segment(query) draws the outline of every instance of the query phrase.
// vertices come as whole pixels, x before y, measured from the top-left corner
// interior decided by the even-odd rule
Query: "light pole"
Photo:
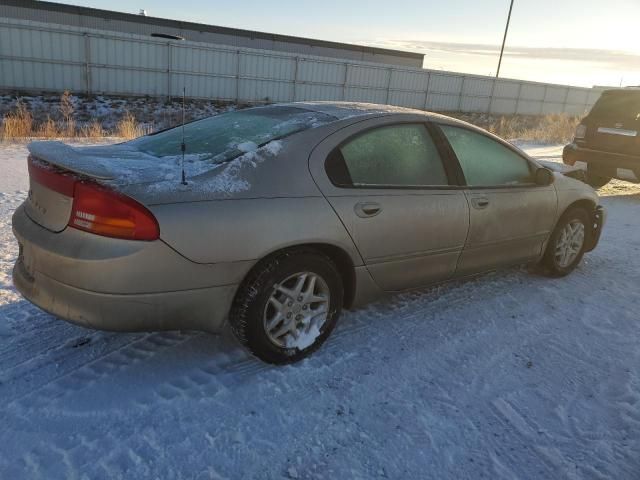
[[[514,0],[510,0],[510,6],[506,25],[504,35],[500,52],[499,60],[496,74],[496,78],[499,77],[500,70],[503,54],[507,36],[510,21]]]

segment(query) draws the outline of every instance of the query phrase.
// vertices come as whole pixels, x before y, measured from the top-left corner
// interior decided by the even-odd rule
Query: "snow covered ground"
[[[18,251],[9,226],[11,214],[28,192],[24,145],[1,145],[0,160],[0,478],[161,478],[230,479],[243,478],[410,479],[500,479],[638,479],[640,470],[640,188],[616,181],[602,193],[610,216],[600,245],[570,277],[552,280],[516,268],[424,291],[399,295],[357,311],[345,313],[330,341],[311,358],[291,367],[271,367],[249,357],[231,338],[191,332],[124,334],[91,331],[62,322],[22,300],[11,285],[11,268]],[[526,146],[534,156],[558,157],[558,147]]]

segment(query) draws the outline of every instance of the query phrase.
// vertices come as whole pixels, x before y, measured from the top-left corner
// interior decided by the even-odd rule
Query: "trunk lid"
[[[145,183],[164,179],[169,171],[175,175],[175,162],[159,161],[158,157],[144,153],[126,143],[110,145],[73,147],[58,141],[40,141],[29,144],[28,149],[32,157],[64,170],[100,181],[111,181],[116,180],[120,183],[125,184]],[[177,161],[178,156],[171,158]]]
[[[59,150],[68,153],[71,160],[64,161],[50,152],[39,152],[37,147],[31,149],[32,153],[28,158],[30,189],[24,209],[28,217],[37,224],[55,233],[65,230],[67,226],[97,235],[128,240],[152,241],[159,238],[159,226],[155,217],[144,205],[109,185],[101,184],[98,180],[107,180],[111,173],[104,169],[102,164],[82,166],[83,160],[73,163],[74,153],[65,148]],[[45,162],[42,157],[51,160]]]
[[[603,93],[583,122],[588,127],[585,140],[588,147],[596,150],[636,155],[640,154],[640,90],[610,90]]]
[[[64,183],[64,176],[59,183],[61,185],[55,185],[54,177],[60,172],[50,165],[41,164],[30,157],[28,166],[30,187],[27,199],[25,203],[25,212],[34,222],[47,229],[54,232],[60,232],[66,227],[71,214],[73,199],[73,189],[60,188]]]
[[[78,178],[91,179],[101,183],[122,186],[166,179],[167,173],[158,162],[158,158],[130,148],[126,144],[94,146],[73,147],[57,141],[31,142],[28,148],[30,153],[29,162],[29,177],[30,187],[28,197],[25,203],[25,212],[34,222],[53,232],[60,232],[66,228],[72,211],[74,193],[73,184]],[[178,177],[174,166],[170,166],[172,173]]]

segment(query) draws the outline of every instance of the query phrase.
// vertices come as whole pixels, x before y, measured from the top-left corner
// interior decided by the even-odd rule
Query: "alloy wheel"
[[[290,348],[294,346],[305,348],[313,343],[319,334],[322,326],[326,321],[328,317],[330,301],[330,293],[328,285],[322,277],[312,272],[300,272],[286,278],[273,286],[272,292],[265,306],[263,317],[264,328],[269,340],[277,346],[283,348]]]
[[[580,220],[576,219],[568,223],[561,231],[555,246],[555,259],[558,265],[562,268],[567,268],[577,258],[581,251],[584,244],[585,236],[585,226]]]

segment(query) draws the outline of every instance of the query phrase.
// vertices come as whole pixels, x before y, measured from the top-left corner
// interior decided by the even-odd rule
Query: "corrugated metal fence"
[[[184,86],[189,97],[253,103],[313,100],[341,100],[380,103],[437,111],[450,111],[534,114],[566,112],[581,115],[599,98],[600,90],[469,75],[438,71],[340,60],[255,49],[237,49],[209,44],[185,41],[169,41],[143,36],[0,18],[0,88],[5,90],[46,91],[58,92],[67,89],[75,93],[180,97]]]

